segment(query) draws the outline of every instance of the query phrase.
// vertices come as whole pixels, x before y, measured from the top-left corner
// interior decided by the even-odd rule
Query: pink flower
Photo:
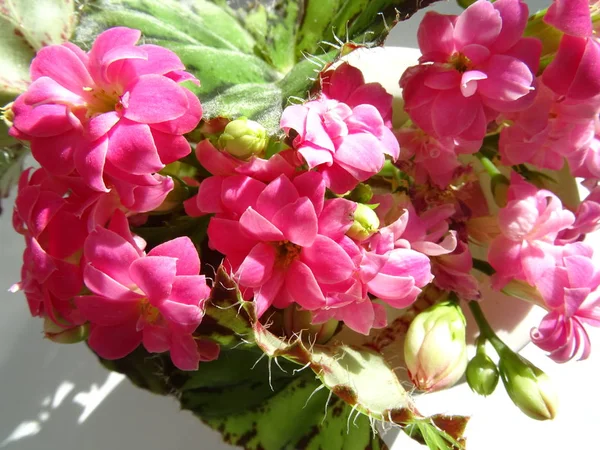
[[[525,281],[534,286],[541,274],[556,264],[556,253],[560,251],[555,246],[555,242],[559,233],[572,225],[575,219],[573,213],[563,208],[560,199],[552,193],[546,190],[539,190],[534,186],[526,182],[514,172],[511,177],[511,183],[508,192],[508,204],[498,212],[498,222],[501,234],[490,243],[488,255],[488,261],[496,271],[494,284],[500,287],[513,278]]]
[[[473,268],[473,259],[467,243],[459,240],[456,247],[452,253],[437,256],[432,259],[432,273],[434,276],[433,283],[438,287],[443,290],[456,292],[461,299],[468,300],[476,300],[480,298],[479,284],[476,278],[470,273]]]
[[[562,263],[543,272],[537,281],[536,285],[543,297],[550,312],[543,318],[539,327],[532,330],[531,335],[532,341],[542,349],[549,352],[549,356],[556,362],[567,362],[579,354],[579,359],[585,359],[589,356],[591,348],[590,340],[584,327],[585,324],[600,328],[600,273],[594,266],[590,258],[580,254],[574,254],[563,258]]]
[[[326,307],[327,301],[324,293],[334,287],[338,292],[347,290],[352,283],[350,279],[355,269],[355,264],[345,250],[338,242],[352,224],[355,204],[345,199],[324,200],[325,186],[322,176],[315,172],[307,172],[290,181],[284,174],[268,184],[256,195],[247,195],[246,187],[260,182],[241,176],[225,179],[222,183],[230,186],[224,195],[230,195],[232,205],[211,219],[208,229],[209,245],[226,256],[226,264],[230,264],[237,282],[246,293],[254,299],[259,317],[272,305],[282,309],[294,302],[309,311]]]
[[[364,84],[364,80],[358,70],[343,63],[334,73],[327,76],[328,85],[324,90],[324,95],[317,99],[301,105],[291,105],[284,110],[281,120],[281,126],[292,141],[293,147],[304,160],[310,169],[316,168],[323,175],[328,187],[335,192],[341,194],[353,189],[360,181],[364,181],[381,170],[387,154],[396,160],[399,153],[398,142],[386,124],[391,114],[391,95],[384,92],[380,85]]]
[[[142,250],[144,243],[131,235],[126,217],[118,211],[112,219],[109,229],[98,228],[92,232],[85,242],[84,253],[85,260],[84,277],[85,285],[93,294],[76,297],[76,304],[81,313],[91,324],[91,333],[88,341],[91,348],[104,358],[109,359],[121,358],[132,352],[142,343],[148,352],[169,352],[173,363],[182,370],[197,370],[199,361],[205,359],[204,351],[214,352],[214,347],[199,346],[192,334],[200,323],[204,313],[204,302],[210,293],[204,276],[199,274],[200,262],[196,249],[189,238],[183,237],[166,242],[154,248],[147,254]]]
[[[511,165],[530,163],[542,168],[557,170],[563,167],[565,158],[574,162],[576,168],[580,166],[591,144],[594,137],[596,119],[599,104],[597,99],[591,99],[587,101],[573,101],[557,95],[542,83],[538,83],[537,95],[533,104],[525,110],[515,114],[508,114],[504,117],[513,123],[509,126],[503,128],[500,134],[499,149],[504,164]]]
[[[161,183],[150,175],[191,152],[189,145],[182,135],[194,129],[201,117],[202,111],[198,98],[178,83],[188,80],[196,81],[194,77],[183,71],[184,66],[172,51],[153,45],[137,45],[141,32],[119,26],[99,34],[88,54],[70,43],[45,47],[40,50],[31,65],[32,82],[27,91],[17,99],[13,108],[15,115],[10,133],[17,138],[29,141],[33,155],[44,168],[54,175],[65,176],[76,170],[89,186],[98,191],[105,191],[115,180],[136,185],[149,186]]]
[[[479,0],[466,9],[460,16],[442,15],[435,12],[428,12],[421,23],[418,32],[419,46],[423,54],[420,65],[409,68],[403,75],[400,82],[405,102],[405,108],[414,122],[429,134],[441,138],[460,138],[465,141],[481,141],[486,133],[487,124],[501,112],[522,110],[527,107],[531,97],[527,95],[533,90],[533,80],[538,67],[542,44],[536,39],[522,37],[528,17],[528,5],[518,0],[500,0],[493,3],[483,0]]]

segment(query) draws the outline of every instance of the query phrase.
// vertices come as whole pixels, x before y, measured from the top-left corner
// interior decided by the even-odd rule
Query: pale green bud
[[[334,319],[329,320],[321,324],[312,324],[312,312],[300,309],[296,305],[292,305],[284,309],[283,314],[283,324],[287,336],[291,338],[295,336],[299,336],[304,340],[311,343],[322,344],[326,343],[331,339],[338,329],[339,321]]]
[[[89,334],[89,325],[87,324],[82,325],[69,328],[65,328],[58,325],[50,319],[46,317],[44,320],[44,333],[46,338],[57,343],[68,344],[77,343],[86,340]]]
[[[527,415],[532,418],[539,420],[546,420],[555,418],[557,408],[557,394],[548,376],[542,371],[526,359],[515,353],[509,350],[504,350],[500,356],[499,369],[500,375],[507,392],[514,403]]]
[[[404,355],[409,376],[417,388],[424,391],[434,391],[447,388],[455,384],[464,374],[467,364],[466,335],[465,337],[466,321],[460,308],[455,302],[446,301],[437,304],[417,315],[410,325],[406,335],[404,346]]]
[[[246,159],[254,155],[259,154],[264,151],[268,143],[268,138],[266,130],[262,125],[257,122],[243,118],[239,118],[228,123],[219,139],[219,145],[226,151],[233,156],[240,159]]]
[[[368,238],[375,233],[379,228],[380,222],[376,213],[368,206],[361,203],[357,203],[357,207],[354,213],[354,222],[346,234],[350,237],[359,241],[362,241]]]
[[[499,381],[499,372],[496,365],[486,354],[478,352],[474,358],[468,363],[466,371],[466,377],[468,384],[473,391],[480,395],[487,396],[493,393]]]

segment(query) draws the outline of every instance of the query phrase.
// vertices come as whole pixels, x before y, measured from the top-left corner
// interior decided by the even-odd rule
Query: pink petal
[[[184,236],[171,240],[159,245],[151,250],[148,254],[148,256],[164,256],[174,258],[176,258],[176,275],[197,275],[200,271],[200,261],[198,251],[189,237]]]
[[[190,371],[194,371],[198,370],[200,358],[198,347],[194,338],[190,335],[183,334],[181,335],[173,336],[170,351],[170,356],[174,365],[181,370]]]
[[[136,330],[136,322],[128,322],[113,326],[92,326],[88,340],[88,344],[97,354],[103,358],[111,360],[123,358],[136,349],[142,341],[142,333]]]
[[[199,187],[197,196],[195,198],[197,211],[202,214],[223,212],[223,206],[221,200],[222,184],[223,186],[224,177],[220,176],[213,176],[207,178],[202,181]]]
[[[177,261],[175,258],[158,256],[146,256],[146,257],[138,259],[132,263],[129,269],[129,273],[132,280],[144,293],[148,298],[152,304],[156,306],[170,295],[172,286],[176,276],[176,265]]]
[[[317,235],[318,227],[318,222],[316,213],[313,205],[307,197],[301,197],[293,203],[286,205],[275,214],[272,219],[272,223],[281,231],[287,240],[301,246],[306,247],[312,245]]]
[[[512,0],[497,0],[493,5],[495,9],[499,12],[502,19],[502,28],[497,38],[492,47],[495,53],[503,53],[513,47],[522,36],[526,26],[529,16],[528,6],[525,2]]]
[[[197,328],[201,321],[204,313],[203,313],[202,309],[195,305],[181,303],[170,300],[164,300],[158,307],[161,314],[174,328],[185,333],[192,333]]]
[[[151,128],[152,137],[162,164],[166,165],[177,161],[191,153],[191,147],[187,140],[182,136],[174,135],[160,132]]]
[[[478,96],[464,97],[458,89],[440,91],[435,100],[431,111],[432,115],[433,126],[436,134],[441,137],[454,137],[460,134],[471,126],[475,119],[480,107],[480,101]],[[486,3],[488,2],[478,2],[475,4]],[[452,110],[452,114],[448,113]]]
[[[134,300],[139,299],[140,296],[122,284],[118,282],[103,272],[89,264],[84,267],[84,278],[85,286],[91,291],[98,296],[103,297],[117,301]]]
[[[106,113],[100,114],[92,117],[88,123],[87,130],[88,136],[90,141],[94,141],[98,139],[106,134],[118,123],[120,119],[120,115],[115,111],[111,111]]]
[[[125,286],[131,285],[132,281],[129,275],[129,268],[131,264],[139,258],[138,252],[133,245],[120,236],[113,232],[102,228],[98,228],[90,234],[84,245],[84,254],[87,261],[96,268],[121,284]]]
[[[60,45],[52,45],[41,48],[37,53],[31,64],[30,71],[32,80],[36,80],[42,77],[48,77],[55,81],[65,88],[74,93],[79,94],[83,93],[83,87],[94,87],[94,83],[87,69],[84,64],[76,54],[70,48]]]
[[[236,272],[235,277],[237,281],[241,286],[248,287],[257,288],[263,285],[271,276],[275,262],[276,256],[276,251],[274,246],[266,243],[260,242],[253,248],[244,260]]]
[[[310,171],[294,178],[293,185],[297,188],[299,196],[309,198],[314,207],[318,216],[322,212],[324,203],[326,186],[321,173]]]
[[[34,81],[29,87],[24,97],[24,103],[33,107],[45,104],[60,104],[68,106],[72,106],[81,107],[86,105],[80,94],[76,94],[65,88],[52,78],[46,77],[41,77]]]
[[[331,151],[317,147],[313,147],[310,142],[307,142],[299,148],[298,147],[298,152],[302,157],[307,165],[309,170],[321,165],[330,165],[333,161],[333,156]]]
[[[322,213],[319,215],[318,233],[329,237],[336,240],[342,237],[352,225],[354,221],[354,212],[356,209],[356,203],[341,198],[326,200]]]
[[[301,255],[301,260],[310,268],[318,282],[330,284],[337,283],[349,278],[355,269],[354,263],[345,251],[338,244],[328,237],[320,235],[317,235],[312,246],[303,248]]]
[[[467,8],[458,18],[455,25],[454,35],[458,49],[468,44],[480,44],[489,47],[498,37],[502,28],[502,19],[499,12],[494,8],[492,3],[485,1],[477,1]]]
[[[142,333],[143,334],[142,343],[146,350],[151,353],[161,353],[169,350],[170,346],[170,333],[169,329],[163,326],[157,326],[148,324],[144,326]]]
[[[299,197],[297,190],[290,180],[284,176],[280,176],[272,182],[266,187],[258,198],[256,204],[256,210],[264,217],[269,220],[283,207],[296,201]]]
[[[97,325],[106,326],[112,326],[137,320],[140,312],[139,305],[139,297],[124,299],[113,299],[101,296],[88,295],[84,296],[78,296],[74,298],[78,309],[84,318]]]
[[[590,4],[589,0],[554,0],[544,16],[544,22],[565,33],[573,36],[582,37],[587,37],[591,36],[593,31],[590,13]]]
[[[111,131],[109,135],[109,147],[107,155],[107,159],[119,169],[129,173],[142,175],[160,171],[164,166],[159,157],[150,128],[144,124],[139,124],[125,120],[121,120]]]
[[[285,273],[280,270],[273,270],[272,275],[268,281],[258,289],[255,292],[254,300],[255,304],[257,317],[260,318],[264,313],[273,303],[276,297],[280,292],[285,280]]]
[[[214,217],[210,220],[207,232],[209,239],[209,243],[212,248],[228,256],[228,258],[236,260],[239,265],[243,259],[254,246],[257,240],[250,238],[243,232],[239,222],[234,220],[230,220]]]
[[[290,265],[287,272],[285,284],[286,289],[296,303],[297,303],[303,308],[310,310],[318,309],[325,306],[326,302],[325,298],[310,268],[300,261],[295,259]]]
[[[151,124],[177,119],[185,114],[189,106],[188,99],[184,89],[174,81],[160,75],[144,75],[137,80],[127,93],[129,96],[126,102],[124,117],[138,123]]]
[[[74,163],[78,172],[87,185],[99,192],[108,192],[109,190],[106,186],[103,177],[105,163],[109,145],[107,139],[102,139],[92,143],[85,143],[75,151],[74,158]]]
[[[61,104],[43,104],[30,109],[27,113],[15,115],[14,126],[20,131],[29,135],[42,138],[60,135],[73,129],[74,125],[70,117],[70,113],[67,107]]]
[[[113,48],[119,46],[134,46],[141,37],[141,31],[123,27],[113,27],[101,33],[95,40],[89,53],[90,65],[94,77],[96,81],[103,82],[100,70],[102,60],[105,54]]]
[[[239,221],[240,227],[247,235],[247,236],[260,241],[277,241],[284,240],[284,234],[275,225],[253,209],[249,207],[242,215]]]
[[[339,146],[335,154],[335,160],[339,164],[352,175],[361,181],[380,171],[385,160],[379,141],[371,134],[364,133],[360,133],[343,137]]]
[[[195,152],[197,159],[204,168],[214,175],[226,176],[231,175],[235,172],[235,168],[239,165],[239,161],[237,161],[216,149],[208,139],[204,139],[198,143]]]
[[[190,132],[195,129],[202,117],[203,111],[199,99],[192,92],[185,88],[182,88],[183,93],[186,95],[188,104],[186,113],[175,119],[159,123],[152,124],[152,128],[170,134],[181,135]]]
[[[255,208],[257,199],[266,187],[264,183],[246,176],[240,175],[225,178],[222,185],[221,198],[223,205],[236,214],[241,215],[250,207]]]
[[[528,94],[532,89],[532,85],[534,77],[529,68],[526,64],[512,57],[503,55],[494,55],[489,60],[484,69],[487,75],[487,80],[479,82],[479,92],[485,96],[495,100],[508,101],[515,101]]]
[[[460,86],[461,92],[465,97],[470,97],[477,92],[478,85],[478,81],[484,80],[488,78],[486,74],[480,71],[475,70],[471,70],[463,73]]]
[[[454,53],[454,29],[452,17],[432,11],[428,11],[424,16],[419,26],[417,34],[418,44],[422,54],[426,57],[431,54],[450,55]]]
[[[210,289],[206,283],[206,278],[202,275],[178,275],[173,283],[171,292],[169,299],[179,303],[193,305],[197,307],[202,306],[204,302],[210,295]]]
[[[361,71],[357,68],[347,63],[343,63],[337,67],[331,76],[328,87],[325,94],[330,98],[338,100],[347,103],[346,101],[351,94],[357,89],[364,84],[364,78]]]

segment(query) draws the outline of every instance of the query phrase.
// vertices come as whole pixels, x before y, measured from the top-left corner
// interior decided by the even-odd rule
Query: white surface
[[[23,247],[22,238],[12,231],[10,223],[10,200],[5,200],[5,214],[0,217],[0,383],[0,447],[12,450],[157,450],[172,449],[217,450],[233,448],[222,443],[219,434],[204,426],[188,412],[180,412],[174,399],[157,396],[136,388],[119,375],[107,372],[84,345],[66,346],[44,341],[41,334],[42,322],[30,317],[22,294],[11,295],[5,290],[19,278],[21,254]],[[598,448],[596,428],[600,422],[600,388],[597,380],[600,369],[600,332],[590,329],[594,350],[588,361],[556,365],[534,346],[528,345],[521,353],[549,374],[557,385],[561,402],[558,418],[551,422],[537,422],[521,414],[507,397],[501,384],[491,397],[484,399],[471,393],[465,384],[446,392],[420,396],[416,403],[423,413],[471,414],[472,418],[467,430],[468,448],[472,450],[523,449],[573,450]],[[414,46],[417,20],[412,20],[402,29],[395,30],[392,37],[394,45]],[[393,450],[423,449],[400,433],[393,446]],[[455,5],[443,4],[435,9],[447,12]],[[392,441],[395,433],[390,431],[388,438]]]

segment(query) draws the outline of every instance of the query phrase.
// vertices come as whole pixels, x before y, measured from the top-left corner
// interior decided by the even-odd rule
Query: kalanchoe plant
[[[101,0],[84,2],[76,12],[71,2],[47,0],[43,11],[26,0],[14,0],[15,8],[0,8],[1,38],[8,51],[0,84],[4,130],[0,139],[0,194],[18,181],[12,225],[26,240],[21,278],[10,290],[24,292],[32,316],[43,318],[45,336],[60,343],[86,342],[107,368],[126,374],[134,384],[156,393],[173,396],[231,443],[250,449],[313,448],[386,448],[375,423],[397,426],[430,449],[464,449],[466,416],[422,415],[402,383],[405,371],[418,391],[447,389],[464,375],[475,392],[489,396],[500,378],[513,402],[536,420],[554,418],[557,402],[545,374],[507,347],[490,327],[479,304],[483,284],[543,307],[549,312],[531,334],[532,341],[557,362],[586,358],[592,349],[585,327],[600,326],[600,272],[583,237],[600,228],[599,53],[589,2],[559,0],[530,19],[528,6],[520,0],[460,2],[466,9],[458,16],[427,12],[417,32],[422,56],[415,65],[395,74],[402,90],[403,104],[342,57],[381,45],[392,25],[416,11],[415,3],[401,0],[307,1],[278,0],[268,5],[205,0],[181,1]],[[468,304],[481,331],[476,356],[468,363],[466,322],[461,309]],[[41,167],[20,172],[27,147]],[[35,27],[27,15],[51,14],[58,18]],[[592,192],[582,202],[576,194],[576,176]],[[499,355],[498,367],[484,352],[487,340]],[[405,360],[392,370],[390,353]]]

